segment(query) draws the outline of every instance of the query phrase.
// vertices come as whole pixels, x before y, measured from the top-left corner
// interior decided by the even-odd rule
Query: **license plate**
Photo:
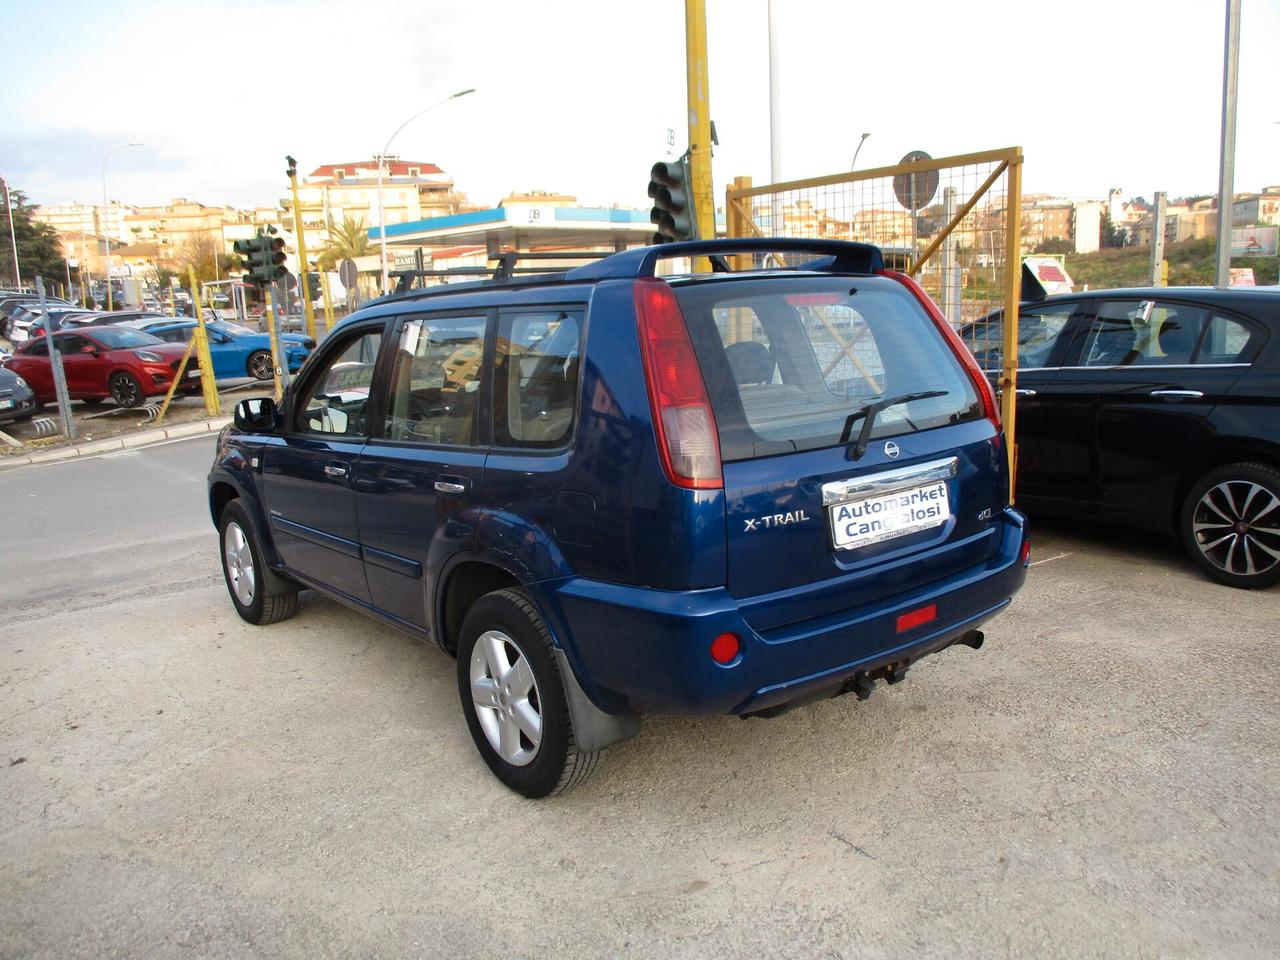
[[[940,526],[951,516],[946,482],[941,481],[901,491],[837,504],[828,507],[829,520],[835,545],[839,549],[856,549]]]
[[[0,400],[0,410],[8,409],[12,409],[15,405],[15,401],[11,399]]]
[[[197,369],[186,371],[186,377],[190,379],[191,378],[196,378],[201,376],[201,371]]]

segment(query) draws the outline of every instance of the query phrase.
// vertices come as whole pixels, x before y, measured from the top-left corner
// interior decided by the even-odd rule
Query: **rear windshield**
[[[884,277],[847,278],[790,276],[755,280],[707,281],[677,286],[677,295],[697,353],[717,422],[723,460],[733,461],[831,446],[856,439],[865,421],[860,412],[870,404],[912,394],[933,394],[887,407],[875,414],[871,438],[897,436],[983,416],[980,400],[969,377],[924,310],[900,284]]]

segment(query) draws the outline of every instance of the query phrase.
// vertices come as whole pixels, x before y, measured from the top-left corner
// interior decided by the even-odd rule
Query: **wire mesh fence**
[[[887,266],[912,273],[954,327],[970,324],[1002,306],[1009,286],[1006,270],[1011,205],[1010,199],[1011,165],[1021,162],[1019,150],[1013,148],[752,188],[739,179],[727,192],[729,235],[734,236],[788,236],[859,241],[875,244],[883,249]]]

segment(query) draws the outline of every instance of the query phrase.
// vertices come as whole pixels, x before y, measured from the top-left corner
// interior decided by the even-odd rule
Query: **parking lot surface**
[[[1028,586],[989,630],[981,652],[958,647],[918,664],[902,684],[799,709],[778,719],[648,717],[639,739],[611,748],[594,778],[565,796],[530,803],[495,782],[469,742],[450,658],[335,603],[308,595],[295,619],[263,629],[241,623],[226,598],[202,487],[211,437],[0,474],[4,619],[0,629],[0,956],[913,957],[1273,957],[1280,953],[1280,731],[1276,648],[1280,590],[1242,593],[1207,582],[1172,544],[1104,529],[1037,523]]]

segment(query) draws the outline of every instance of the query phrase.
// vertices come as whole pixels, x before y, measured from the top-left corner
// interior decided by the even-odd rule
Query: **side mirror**
[[[279,410],[272,398],[251,398],[240,401],[234,409],[234,425],[238,431],[250,433],[261,433],[274,431],[279,422]]]

